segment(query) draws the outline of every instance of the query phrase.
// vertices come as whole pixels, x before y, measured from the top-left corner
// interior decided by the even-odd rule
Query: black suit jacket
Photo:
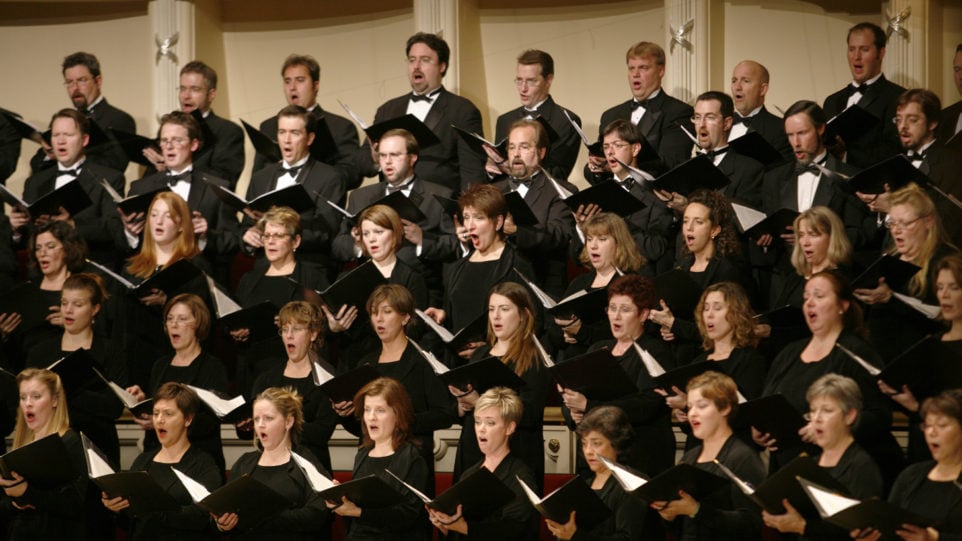
[[[337,146],[337,154],[336,159],[326,162],[337,169],[345,179],[346,189],[351,190],[359,187],[363,179],[359,172],[355,157],[359,147],[357,130],[351,121],[343,117],[324,110],[318,105],[310,113],[317,119],[323,118],[329,129]],[[276,115],[263,121],[259,127],[260,131],[267,135],[273,140],[277,139],[278,118]],[[255,158],[253,171],[257,172],[269,163],[259,153]]]
[[[866,220],[870,220],[874,230],[875,217],[868,214],[867,207],[852,195],[844,191],[839,183],[845,182],[838,177],[831,177],[821,174],[812,205],[828,207],[837,214],[845,226],[846,232],[853,246],[859,248],[868,242],[866,227]],[[783,208],[798,211],[798,177],[794,171],[795,161],[774,168],[765,175],[763,199],[763,209],[768,215]],[[857,172],[853,167],[838,160],[835,156],[828,153],[825,164],[825,168],[850,176]]]
[[[690,119],[693,113],[693,107],[667,94],[662,88],[657,96],[648,100],[645,113],[638,124],[642,134],[648,142],[657,152],[660,158],[659,162],[652,164],[640,163],[639,167],[657,174],[682,163],[691,157],[692,142],[678,126],[684,126],[691,131]],[[631,120],[632,108],[632,99],[606,110],[602,115],[599,126],[602,131],[610,122],[619,119]],[[585,167],[585,178],[593,184],[605,179],[604,175],[596,176]]]
[[[0,184],[5,184],[6,179],[15,171],[20,156],[21,148],[21,137],[12,124],[4,115],[0,114]]]
[[[298,260],[315,263],[326,267],[330,265],[331,242],[339,230],[341,219],[341,214],[325,202],[329,201],[341,204],[345,196],[344,180],[333,167],[310,158],[298,175],[297,182],[303,186],[314,202],[314,208],[301,213],[302,229],[302,240],[298,252]],[[278,178],[282,173],[282,165],[278,163],[270,165],[255,173],[251,179],[246,196],[248,201],[276,188]],[[242,232],[254,226],[254,221],[245,215],[242,222]],[[259,257],[263,257],[263,252],[259,250]]]
[[[949,144],[957,148],[962,147],[962,136],[952,140],[955,135],[955,129],[959,118],[962,113],[962,99],[942,110],[941,118],[937,134],[937,139],[943,144]]]
[[[763,166],[755,160],[729,149],[716,167],[731,180],[730,184],[721,189],[721,193],[728,198],[744,201],[754,206],[759,206],[762,202],[762,185],[764,170]]]
[[[537,226],[518,226],[517,231],[511,238],[515,246],[524,257],[532,262],[536,276],[527,278],[534,280],[549,293],[561,297],[566,287],[566,274],[567,248],[574,231],[574,221],[572,213],[546,178],[539,174],[532,179],[524,199],[538,221]],[[511,191],[508,180],[494,182],[494,186],[504,193]]]
[[[245,163],[244,142],[244,133],[240,126],[228,120],[218,116],[211,110],[204,120],[214,137],[214,141],[205,141],[194,157],[194,170],[227,180],[231,189],[235,188]]]
[[[901,152],[901,146],[896,127],[892,121],[896,112],[895,102],[900,94],[907,89],[887,80],[884,74],[866,90],[857,104],[881,120],[874,128],[851,141],[845,141],[847,153],[846,162],[858,168],[865,168]],[[848,97],[847,87],[825,98],[823,108],[830,119],[846,109]]]
[[[536,114],[545,119],[558,136],[551,144],[543,161],[542,165],[554,178],[567,179],[570,175],[578,156],[582,141],[564,114],[565,108],[555,103],[552,97],[548,96],[546,100],[538,109]],[[499,141],[509,136],[509,128],[513,122],[530,114],[521,106],[498,117],[496,125],[496,132],[495,141]],[[580,117],[568,109],[568,113],[579,126],[581,125]]]
[[[105,99],[92,108],[90,118],[110,137],[109,127],[129,133],[136,133],[136,126],[133,117],[127,113],[111,105]],[[123,150],[112,137],[110,141],[89,149],[85,153],[89,161],[122,172],[126,170],[128,159]],[[35,173],[44,168],[55,166],[55,160],[47,159],[42,147],[37,152],[31,160],[31,170]]]
[[[928,176],[935,185],[948,194],[954,195],[957,199],[962,200],[962,171],[960,167],[962,163],[962,152],[955,150],[955,147],[943,147],[941,141],[937,140],[925,152],[920,170]],[[957,207],[940,194],[930,189],[929,194],[935,203],[950,241],[958,246],[962,240],[962,210]]]
[[[220,199],[216,196],[213,188],[207,185],[201,178],[202,173],[195,171],[192,175],[190,190],[188,196],[187,203],[191,211],[198,211],[208,221],[207,244],[203,252],[208,256],[229,255],[235,253],[238,247],[238,223],[235,211],[222,203]],[[146,177],[131,183],[129,195],[145,193],[168,186],[166,173],[154,173]],[[224,187],[228,186],[228,181],[205,174],[206,180]]]
[[[755,115],[746,119],[736,113],[734,117],[735,123],[745,123],[749,130],[757,132],[779,152],[785,158],[790,160],[793,156],[793,151],[791,146],[788,141],[784,128],[784,122],[782,118],[768,111],[766,107],[762,106],[761,110]]]
[[[118,247],[123,245],[123,224],[116,209],[116,205],[108,193],[101,185],[101,180],[106,179],[118,193],[124,194],[125,181],[123,173],[92,163],[88,159],[84,163],[76,180],[90,198],[92,205],[72,216],[78,233],[86,241],[91,258],[97,262],[111,266],[118,262]],[[23,199],[29,203],[54,190],[58,171],[56,167],[51,167],[42,170],[25,180]]]
[[[455,124],[460,128],[483,135],[483,128],[480,112],[472,102],[441,87],[439,94],[435,100],[424,122],[438,137],[440,143],[430,147],[421,149],[418,161],[415,165],[415,171],[418,176],[446,186],[458,194],[472,184],[485,181],[484,158],[458,136],[450,125]],[[408,93],[383,103],[375,113],[374,124],[405,115],[412,94]],[[356,155],[361,172],[364,176],[374,176],[377,172],[377,166],[371,155],[370,143],[365,143]]]

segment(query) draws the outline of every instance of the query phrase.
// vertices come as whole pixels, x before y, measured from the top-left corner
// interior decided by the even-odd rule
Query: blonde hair
[[[842,264],[850,263],[852,251],[852,245],[845,231],[843,223],[836,213],[826,206],[815,206],[799,214],[793,222],[795,241],[791,257],[791,264],[800,276],[807,277],[812,274],[813,270],[804,255],[804,251],[798,241],[801,227],[803,222],[807,223],[809,228],[819,235],[828,235],[829,239],[826,257],[830,268],[836,268]]]
[[[592,216],[585,222],[583,229],[585,236],[595,236],[606,235],[611,236],[615,244],[615,251],[613,264],[619,271],[635,272],[648,262],[639,251],[636,243],[630,232],[628,227],[623,218],[613,213],[602,212]],[[585,267],[592,269],[586,242],[579,256],[579,260]]]
[[[306,324],[311,332],[317,332],[318,335],[312,346],[315,350],[323,345],[323,341],[325,329],[325,319],[320,308],[312,303],[305,301],[291,301],[284,305],[277,314],[279,329],[290,322]]]
[[[403,224],[401,219],[397,212],[391,207],[383,204],[378,204],[367,208],[360,213],[357,218],[357,223],[360,231],[363,221],[370,221],[377,226],[389,230],[393,233],[393,245],[391,248],[391,253],[396,253],[402,245],[404,239]],[[361,246],[362,251],[365,256],[370,257],[366,246],[362,241]]]
[[[294,421],[289,433],[290,442],[292,446],[298,442],[303,429],[304,418],[303,415],[303,399],[295,390],[290,387],[278,388],[280,387],[270,387],[259,393],[253,402],[264,401],[270,402],[285,419],[293,417]],[[258,449],[262,448],[259,440],[256,436],[253,443]]]
[[[931,262],[932,258],[942,242],[941,223],[934,204],[930,197],[915,183],[910,183],[909,185],[891,194],[890,199],[890,208],[900,205],[904,205],[912,209],[923,222],[928,218],[933,218],[917,255],[911,262],[922,268],[908,282],[908,293],[917,297],[923,297],[927,291]],[[898,255],[897,247],[893,246],[887,253],[891,255]]]
[[[56,432],[62,436],[70,427],[66,396],[59,375],[49,370],[38,368],[27,368],[20,372],[16,378],[18,393],[22,384],[27,381],[38,380],[45,386],[56,403],[53,407],[53,415],[50,421],[51,433]],[[15,449],[33,441],[36,435],[33,430],[28,427],[21,407],[18,407],[16,424],[13,436],[13,448]]]

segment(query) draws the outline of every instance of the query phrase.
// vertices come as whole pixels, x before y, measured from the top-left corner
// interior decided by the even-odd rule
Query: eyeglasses
[[[302,325],[297,325],[293,326],[287,325],[279,329],[279,335],[298,334],[306,331],[309,327]]]
[[[92,82],[92,78],[84,76],[76,79],[65,80],[63,84],[66,87],[70,87],[75,85],[80,86],[85,86]]]
[[[898,115],[892,118],[893,124],[898,125],[906,124],[911,125],[917,125],[924,122],[925,118],[919,115],[914,115],[900,116]]]
[[[263,241],[277,240],[281,240],[292,236],[288,233],[265,233],[261,235]]]
[[[632,306],[618,306],[610,305],[606,307],[606,311],[610,314],[620,313],[624,315],[629,315],[638,312],[636,308]]]
[[[723,118],[720,114],[710,113],[709,114],[703,115],[696,114],[691,117],[691,122],[696,125],[700,123],[704,120],[705,123],[712,124],[719,122]]]
[[[630,144],[625,142],[615,142],[613,143],[606,143],[602,145],[602,150],[606,153],[612,149],[619,151],[624,149],[630,146]]]
[[[188,138],[178,137],[171,138],[162,138],[159,142],[162,147],[171,146],[179,147],[184,145],[188,142]]]
[[[515,78],[514,81],[515,86],[519,88],[526,87],[531,88],[535,88],[541,85],[543,81],[542,79],[529,79]]]
[[[193,86],[189,87],[185,86],[179,86],[178,89],[179,92],[201,93],[206,91],[206,87]]]
[[[183,316],[168,316],[165,320],[166,325],[170,326],[174,324],[185,325],[195,320],[193,317]]]
[[[403,156],[407,155],[407,152],[394,152],[392,153],[378,153],[379,160],[389,160],[394,161],[399,159]]]
[[[884,226],[890,230],[906,230],[914,224],[923,218],[923,216],[920,216],[912,220],[906,221],[902,221],[892,220],[890,216],[887,216],[884,221]]]

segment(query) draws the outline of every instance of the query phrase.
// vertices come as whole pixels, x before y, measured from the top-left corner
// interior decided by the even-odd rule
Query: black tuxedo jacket
[[[325,202],[330,201],[341,204],[345,196],[344,182],[342,177],[333,167],[310,158],[296,179],[305,189],[314,202],[314,208],[301,213],[302,229],[302,240],[298,252],[298,259],[328,267],[330,263],[331,243],[340,226],[341,214]],[[246,196],[248,201],[276,188],[278,178],[283,172],[280,163],[270,165],[255,173],[251,179]],[[254,221],[245,215],[242,224],[242,232],[254,226]],[[263,252],[259,251],[259,257],[263,257]]]
[[[363,179],[359,172],[355,157],[359,147],[357,130],[351,121],[343,117],[324,110],[318,104],[311,112],[315,119],[323,118],[329,129],[337,146],[337,155],[336,159],[326,163],[336,168],[345,179],[347,191],[359,187]],[[273,140],[277,139],[278,118],[276,115],[263,121],[259,127],[260,131],[267,135]],[[256,154],[254,164],[253,171],[258,171],[269,163],[263,157]]]
[[[881,120],[874,128],[851,141],[845,141],[847,152],[846,162],[858,168],[865,168],[901,152],[901,146],[896,127],[892,121],[896,112],[896,101],[899,95],[907,89],[887,80],[884,74],[866,90],[857,104]],[[847,87],[825,98],[823,109],[830,119],[846,109],[848,97]]]
[[[784,126],[784,122],[782,118],[768,111],[766,107],[762,106],[761,110],[753,117],[745,118],[741,117],[736,113],[734,117],[735,123],[745,123],[750,131],[756,131],[779,152],[784,158],[789,159],[793,158],[793,151],[785,133]]]
[[[555,189],[544,176],[539,174],[532,179],[524,199],[538,221],[537,226],[517,226],[517,232],[510,239],[522,255],[531,262],[536,276],[527,278],[537,281],[548,293],[560,297],[566,288],[566,274],[567,248],[574,233],[574,219],[570,210],[559,196]],[[512,191],[507,180],[494,182],[494,186],[504,193]]]
[[[21,146],[21,137],[12,124],[4,115],[0,114],[0,184],[5,184],[6,179],[15,171],[20,156]]]
[[[812,205],[828,207],[837,214],[845,226],[846,232],[853,246],[857,248],[865,245],[868,241],[866,228],[870,225],[874,229],[875,217],[868,214],[867,207],[852,195],[844,191],[839,184],[845,180],[821,174]],[[774,168],[766,174],[764,182],[763,209],[768,215],[784,208],[798,211],[798,178],[794,171],[795,161]],[[835,156],[828,154],[825,164],[826,168],[850,176],[857,172],[855,168],[838,160]]]
[[[116,209],[116,205],[108,193],[101,185],[101,179],[107,179],[111,186],[120,193],[124,194],[125,182],[123,173],[92,163],[88,159],[84,163],[76,180],[90,198],[92,205],[72,216],[78,233],[86,241],[92,259],[109,266],[117,262],[118,246],[122,246],[123,232],[123,224]],[[49,167],[31,176],[25,181],[23,199],[30,204],[54,189],[58,172],[57,167]]]
[[[564,113],[565,109],[561,106],[555,103],[552,97],[548,96],[546,100],[538,109],[536,114],[544,118],[554,131],[558,134],[558,138],[552,142],[541,165],[554,177],[560,179],[568,179],[576,161],[582,142],[580,137],[571,125]],[[497,118],[495,141],[500,141],[508,136],[510,126],[513,122],[530,114],[524,107],[520,107],[503,114]],[[573,112],[568,110],[573,120],[581,125],[581,118]]]
[[[649,100],[646,110],[638,125],[646,140],[657,152],[661,159],[658,163],[652,164],[639,163],[639,167],[657,174],[682,163],[691,157],[692,142],[678,126],[683,126],[692,131],[690,120],[694,109],[685,103],[667,94],[662,88],[657,96]],[[599,129],[603,130],[610,122],[619,119],[631,120],[632,108],[632,100],[628,100],[605,111],[601,117]],[[585,177],[592,185],[611,176],[595,175],[585,167]]]
[[[962,148],[962,136],[952,139],[955,135],[955,129],[959,118],[962,113],[962,99],[942,110],[941,118],[937,133],[937,138],[940,143],[950,145],[957,149]]]
[[[762,202],[762,186],[764,170],[763,166],[755,160],[729,149],[717,166],[732,182],[721,190],[721,194],[731,199],[737,199],[748,203],[754,206],[760,206]]]
[[[937,140],[925,152],[920,171],[926,174],[936,186],[948,194],[954,195],[958,199],[962,201],[962,152],[955,150],[955,147],[942,147],[942,141]],[[933,190],[929,190],[929,194],[935,204],[944,226],[949,236],[948,240],[957,246],[962,242],[962,211],[944,197]]]
[[[227,180],[231,189],[235,188],[245,163],[244,142],[244,134],[242,128],[233,122],[218,116],[211,110],[204,120],[214,137],[214,142],[204,141],[201,147],[194,156],[194,169],[199,172],[203,172],[213,176]]]
[[[190,210],[199,212],[208,222],[207,244],[203,253],[209,256],[220,256],[233,254],[238,249],[238,223],[235,210],[223,204],[215,194],[214,189],[201,179],[201,172],[194,172],[191,176],[191,184],[187,202]],[[163,188],[168,185],[165,173],[158,172],[131,183],[130,190],[130,195],[135,195]],[[228,181],[205,174],[208,181],[228,188]]]
[[[127,113],[111,105],[104,99],[91,110],[90,118],[110,137],[109,127],[129,133],[136,133],[136,126],[133,117]],[[117,142],[112,139],[110,141],[89,149],[85,153],[89,161],[121,172],[125,171],[128,163],[127,156]],[[42,147],[37,152],[31,160],[31,169],[34,174],[45,167],[55,167],[55,160],[47,159]]]
[[[440,143],[421,150],[414,170],[419,177],[429,179],[450,188],[456,195],[472,184],[487,180],[484,168],[485,159],[458,136],[450,125],[455,124],[460,128],[483,135],[482,117],[476,106],[467,99],[452,93],[442,87],[424,122],[439,138]],[[382,104],[374,116],[374,124],[405,115],[411,94],[407,93]],[[356,154],[361,173],[365,176],[377,175],[377,164],[372,160],[370,144],[366,143]]]

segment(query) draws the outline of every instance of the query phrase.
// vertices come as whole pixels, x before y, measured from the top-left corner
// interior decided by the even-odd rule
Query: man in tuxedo
[[[872,23],[862,22],[849,29],[847,40],[848,50],[847,56],[853,82],[841,90],[827,97],[822,107],[830,119],[855,104],[879,119],[878,123],[857,137],[849,141],[838,140],[834,142],[837,146],[833,153],[844,153],[845,162],[859,168],[868,167],[884,159],[898,154],[900,150],[899,139],[895,126],[891,120],[895,114],[895,101],[905,88],[887,80],[882,72],[882,62],[885,55],[886,35],[883,29]]]
[[[20,156],[21,148],[21,136],[13,125],[0,110],[0,184],[5,185],[6,179],[10,177],[15,170]]]
[[[224,204],[215,192],[213,185],[229,188],[227,181],[196,169],[192,158],[200,147],[201,127],[193,115],[184,111],[174,111],[162,117],[159,133],[159,141],[164,163],[164,170],[152,173],[130,184],[130,195],[136,195],[162,189],[167,187],[186,201],[192,212],[193,229],[204,254],[214,265],[215,277],[223,284],[227,283],[229,261],[237,250],[238,224],[235,211]],[[144,214],[124,215],[126,241],[131,249],[139,249],[140,241],[139,236],[144,226]]]
[[[85,148],[89,141],[90,120],[82,113],[74,109],[63,109],[55,114],[51,121],[51,145],[57,166],[43,169],[27,179],[24,186],[23,199],[29,203],[37,201],[40,197],[73,181],[80,185],[93,204],[73,215],[62,208],[60,214],[29,217],[22,209],[16,208],[11,209],[11,222],[15,228],[15,236],[23,240],[31,234],[31,226],[41,224],[51,220],[65,220],[70,222],[86,242],[90,258],[109,267],[113,267],[119,262],[118,243],[122,237],[122,223],[113,200],[100,183],[105,178],[117,192],[123,194],[125,187],[125,180],[122,173],[91,162],[85,155]]]
[[[962,99],[947,107],[942,111],[938,139],[943,144],[952,146],[955,148],[962,148],[962,136],[956,137],[958,133],[962,132]],[[962,95],[962,43],[957,46],[953,62],[953,74],[955,85],[961,97]]]
[[[668,270],[674,262],[674,255],[671,249],[671,235],[672,216],[666,207],[652,192],[643,179],[633,177],[630,169],[624,167],[621,163],[636,167],[643,143],[635,125],[624,119],[617,119],[602,129],[602,148],[606,157],[608,169],[612,172],[613,180],[630,194],[644,203],[644,208],[624,218],[630,230],[640,252],[649,262],[653,269],[663,268]],[[575,219],[579,226],[576,232],[581,245],[584,241],[580,227],[593,213],[575,213]],[[607,210],[602,207],[599,211]]]
[[[744,60],[734,67],[731,82],[731,91],[735,108],[734,120],[730,138],[735,139],[751,131],[757,132],[785,158],[790,159],[793,154],[792,148],[787,139],[782,119],[765,108],[765,99],[769,86],[770,75],[766,67],[752,60]]]
[[[691,156],[692,143],[679,126],[690,128],[689,120],[692,114],[692,107],[681,101],[668,95],[662,87],[662,82],[665,72],[666,57],[663,49],[655,43],[642,41],[631,46],[626,53],[627,74],[632,99],[608,109],[601,116],[600,125],[603,129],[616,119],[625,119],[637,126],[645,140],[657,153],[660,159],[653,163],[638,163],[641,168],[654,174],[659,174],[687,160]],[[590,156],[585,169],[585,177],[592,185],[608,178],[607,162],[604,156]]]
[[[408,64],[408,78],[413,92],[390,100],[381,105],[375,114],[374,123],[386,121],[410,113],[426,124],[437,136],[441,143],[422,150],[414,170],[417,175],[450,188],[456,195],[468,186],[485,180],[484,158],[457,135],[451,124],[483,136],[482,118],[477,107],[467,99],[451,93],[442,86],[442,79],[449,63],[450,51],[447,43],[436,34],[418,33],[408,39],[406,49]],[[363,176],[373,176],[378,173],[378,164],[369,144],[364,144],[356,156]]]
[[[829,153],[823,142],[827,118],[821,107],[813,101],[803,100],[792,104],[786,112],[784,129],[793,148],[794,158],[791,163],[784,164],[769,171],[765,176],[763,210],[769,215],[783,208],[802,212],[814,206],[824,206],[830,208],[842,219],[848,236],[853,245],[858,248],[862,247],[874,233],[874,218],[870,217],[863,205],[851,195],[843,191],[840,185],[844,182],[842,175],[852,176],[858,171]],[[794,244],[794,233],[787,229],[781,238],[790,246]]]
[[[454,193],[448,188],[422,179],[414,173],[419,154],[419,145],[414,136],[405,129],[388,130],[378,141],[378,151],[379,163],[385,182],[368,185],[351,192],[347,209],[353,216],[394,192],[399,192],[415,203],[426,217],[420,223],[414,223],[403,219],[405,241],[398,252],[398,257],[414,269],[424,274],[429,290],[430,306],[438,306],[443,300],[443,285],[441,279],[441,264],[460,257],[452,216],[447,215],[435,196],[451,199]],[[339,233],[333,244],[333,256],[340,261],[352,261],[361,257],[361,241],[358,231],[359,225],[344,219]]]
[[[337,148],[318,150],[325,151],[327,157],[315,156],[315,158],[335,167],[345,180],[347,190],[356,189],[363,181],[355,161],[355,155],[359,147],[357,130],[351,121],[343,117],[324,110],[317,102],[321,69],[317,61],[310,55],[291,54],[285,60],[281,71],[284,92],[288,105],[304,106],[318,121],[323,120]],[[266,134],[273,139],[277,134],[278,116],[273,116],[260,123],[260,131]],[[258,171],[267,164],[263,156],[256,155],[253,171]]]
[[[315,136],[315,117],[304,108],[297,105],[288,105],[279,111],[276,137],[280,146],[282,157],[280,162],[266,166],[253,175],[245,197],[248,201],[269,192],[297,184],[302,185],[314,203],[313,207],[301,213],[303,233],[297,256],[299,261],[316,265],[332,279],[336,274],[336,269],[331,259],[331,243],[340,228],[341,215],[326,202],[340,203],[345,197],[344,180],[334,167],[315,160],[310,154],[310,146]],[[261,237],[262,229],[258,227],[256,221],[260,219],[259,213],[248,212],[242,222],[244,251],[252,253],[264,247]],[[261,251],[257,258],[264,258]]]
[[[181,69],[178,96],[182,112],[194,114],[197,110],[202,118],[201,131],[203,138],[201,148],[197,151],[193,166],[198,171],[227,180],[231,189],[235,187],[244,166],[244,137],[242,129],[234,123],[216,115],[210,107],[216,96],[218,77],[216,71],[204,63],[196,60],[188,63]]]
[[[509,175],[507,179],[498,181],[493,185],[504,193],[517,192],[538,221],[536,225],[517,225],[510,214],[505,221],[504,232],[534,268],[535,276],[529,278],[540,284],[545,291],[558,298],[562,297],[566,287],[567,248],[574,230],[574,218],[552,182],[540,173],[539,167],[547,152],[550,142],[545,129],[539,121],[527,119],[518,119],[509,127],[505,164]]]
[[[496,125],[496,134],[495,141],[500,141],[507,137],[509,127],[516,119],[542,117],[554,131],[557,137],[552,140],[542,166],[554,177],[567,180],[576,161],[582,140],[565,115],[566,109],[555,103],[550,94],[550,89],[554,75],[554,63],[551,55],[543,51],[531,49],[525,51],[518,57],[515,84],[521,102],[521,106],[498,117]],[[568,109],[571,119],[581,125],[580,117]],[[487,168],[497,175],[497,167],[490,162]]]
[[[109,104],[101,92],[103,80],[99,61],[94,55],[83,52],[77,52],[66,57],[62,64],[62,72],[67,93],[75,108],[92,120],[108,138],[86,152],[88,160],[117,171],[125,171],[129,159],[108,129],[112,128],[129,133],[136,133],[136,126],[133,118],[125,112]],[[31,160],[31,169],[35,173],[44,168],[55,166],[56,160],[51,149],[40,148]]]
[[[929,188],[928,192],[935,204],[949,238],[955,241],[962,239],[962,211],[946,198],[947,194],[962,201],[962,173],[959,166],[962,162],[962,156],[957,150],[943,145],[937,138],[941,106],[941,102],[935,93],[926,89],[909,89],[897,98],[895,120],[905,157],[939,190]],[[890,210],[889,193],[871,194],[857,193],[859,197],[871,210],[886,213]]]
[[[721,190],[722,195],[758,207],[762,203],[761,191],[763,175],[763,166],[755,160],[734,151],[728,145],[729,136],[733,125],[734,105],[731,97],[721,91],[707,91],[697,97],[691,120],[694,126],[699,153],[708,157],[720,171],[730,179],[730,183]],[[662,190],[654,190],[655,194],[672,208],[680,218],[688,202],[687,198],[675,192],[669,194]]]

